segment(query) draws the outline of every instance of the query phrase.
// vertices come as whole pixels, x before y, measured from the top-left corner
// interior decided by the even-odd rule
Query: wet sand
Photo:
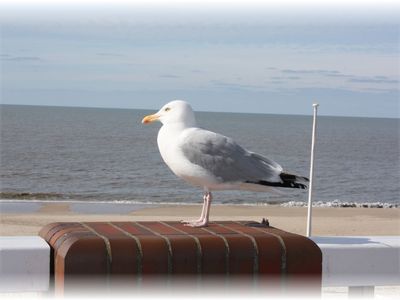
[[[15,209],[2,209],[0,217],[0,235],[36,235],[43,226],[52,222],[78,221],[82,222],[97,221],[105,222],[118,221],[150,221],[165,220],[163,221],[197,219],[201,211],[201,205],[163,205],[159,206],[153,205],[133,205],[117,206],[121,204],[110,204],[102,206],[98,204],[50,203],[43,203],[27,211]],[[400,208],[387,209],[377,208],[324,208],[318,207],[313,209],[313,220],[312,235],[320,235],[335,236],[346,235],[355,236],[376,235],[400,235]],[[272,226],[292,232],[305,235],[306,229],[306,219],[307,209],[303,207],[283,207],[275,205],[265,206],[223,205],[214,205],[211,210],[210,221],[225,220],[237,220],[260,221],[266,217]]]

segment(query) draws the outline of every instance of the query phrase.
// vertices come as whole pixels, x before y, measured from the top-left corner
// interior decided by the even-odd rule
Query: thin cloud
[[[340,78],[347,79],[347,83],[363,83],[386,84],[399,84],[399,80],[387,77],[388,76],[382,76],[378,75],[369,77],[363,76],[358,76],[349,74],[345,74],[339,71],[335,70],[328,70],[320,69],[316,70],[288,69],[284,69],[280,72],[285,74],[302,75],[315,75],[323,77],[336,78]],[[289,76],[284,78],[279,79],[302,79],[297,76]],[[274,77],[277,78],[279,77]]]
[[[323,74],[323,76],[335,78],[352,78],[356,76],[352,75],[340,73],[334,74],[336,73],[331,73],[333,74]]]
[[[316,74],[325,75],[340,74],[340,72],[336,70],[304,70],[288,69],[284,69],[280,71],[283,73],[292,74]]]
[[[219,87],[217,88],[222,88],[230,90],[256,90],[265,89],[265,86],[255,85],[245,84],[241,84],[228,82],[217,80],[211,80],[210,83],[214,86]]]
[[[182,77],[174,74],[162,74],[158,76],[161,78],[168,78],[173,79],[180,78]]]
[[[399,91],[396,89],[392,89],[376,88],[366,87],[361,90],[370,92],[379,93],[398,94]]]
[[[1,60],[6,61],[22,62],[33,61],[41,61],[43,60],[39,57],[35,56],[12,56],[8,55],[4,56],[2,54],[1,59]]]
[[[372,78],[365,78],[359,77],[361,78],[355,78],[349,79],[349,82],[358,83],[377,83],[394,84],[398,84],[399,82],[398,80],[392,79],[377,79],[376,77]]]
[[[97,56],[110,57],[123,57],[124,55],[117,53],[113,53],[104,52],[100,53],[96,53]]]
[[[271,77],[270,78],[270,79],[275,80],[281,81],[284,80],[299,80],[303,78],[299,76],[273,76]]]
[[[389,77],[385,76],[374,76],[374,78],[379,79],[389,79]]]

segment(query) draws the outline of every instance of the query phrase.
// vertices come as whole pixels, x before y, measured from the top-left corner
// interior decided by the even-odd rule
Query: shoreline
[[[56,203],[32,203],[33,208],[27,208],[23,211],[17,209],[13,211],[9,209],[0,211],[0,235],[8,236],[13,235],[37,235],[39,231],[44,225],[54,222],[83,222],[96,221],[100,222],[123,221],[178,221],[198,218],[201,211],[201,204],[187,204],[181,205],[161,204],[155,205],[145,204],[141,205],[133,204],[70,203],[61,201]],[[313,207],[313,235],[337,236],[344,235],[354,236],[393,235],[400,235],[400,208],[394,208],[388,209],[384,208],[324,207]],[[286,207],[278,205],[253,206],[243,205],[215,204],[211,208],[210,221],[234,220],[259,221],[266,217],[272,226],[295,233],[305,235],[306,229],[307,207]]]
[[[176,205],[184,206],[187,205],[202,205],[202,202],[168,202],[137,200],[98,200],[84,199],[86,200],[78,199],[47,199],[25,198],[0,198],[0,213],[4,205],[32,205],[37,204],[42,205],[46,204],[61,203],[85,205],[91,205],[95,204],[102,205],[120,205],[143,206],[153,206]],[[400,202],[382,202],[378,201],[372,202],[361,202],[341,201],[336,199],[331,201],[324,201],[314,200],[312,204],[313,207],[344,208],[381,208],[385,209],[400,208]],[[289,201],[253,202],[239,202],[231,201],[229,202],[214,202],[212,206],[219,205],[242,206],[250,206],[261,207],[270,206],[293,207],[307,207],[307,202],[303,201]]]

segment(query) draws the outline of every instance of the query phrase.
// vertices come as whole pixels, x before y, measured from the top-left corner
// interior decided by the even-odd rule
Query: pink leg
[[[207,200],[206,201],[207,195],[207,193],[204,193],[203,198],[203,205],[201,214],[199,219],[194,221],[185,221],[183,220],[180,222],[186,225],[194,224],[202,222],[205,217],[206,208],[206,204]]]
[[[206,192],[203,196],[203,205],[201,215],[199,219],[196,221],[198,222],[202,221],[205,217],[206,209],[207,197]]]
[[[206,192],[204,196],[205,201],[203,207],[202,215],[200,219],[201,220],[199,220],[195,222],[189,222],[185,224],[186,226],[197,227],[205,227],[208,225],[209,219],[209,215],[212,198],[212,196],[211,192]]]

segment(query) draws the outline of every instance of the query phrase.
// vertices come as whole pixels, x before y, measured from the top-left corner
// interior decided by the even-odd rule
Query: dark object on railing
[[[264,217],[260,223],[258,222],[251,222],[245,223],[245,226],[254,227],[268,227],[270,226],[269,221],[269,220],[265,218]]]

